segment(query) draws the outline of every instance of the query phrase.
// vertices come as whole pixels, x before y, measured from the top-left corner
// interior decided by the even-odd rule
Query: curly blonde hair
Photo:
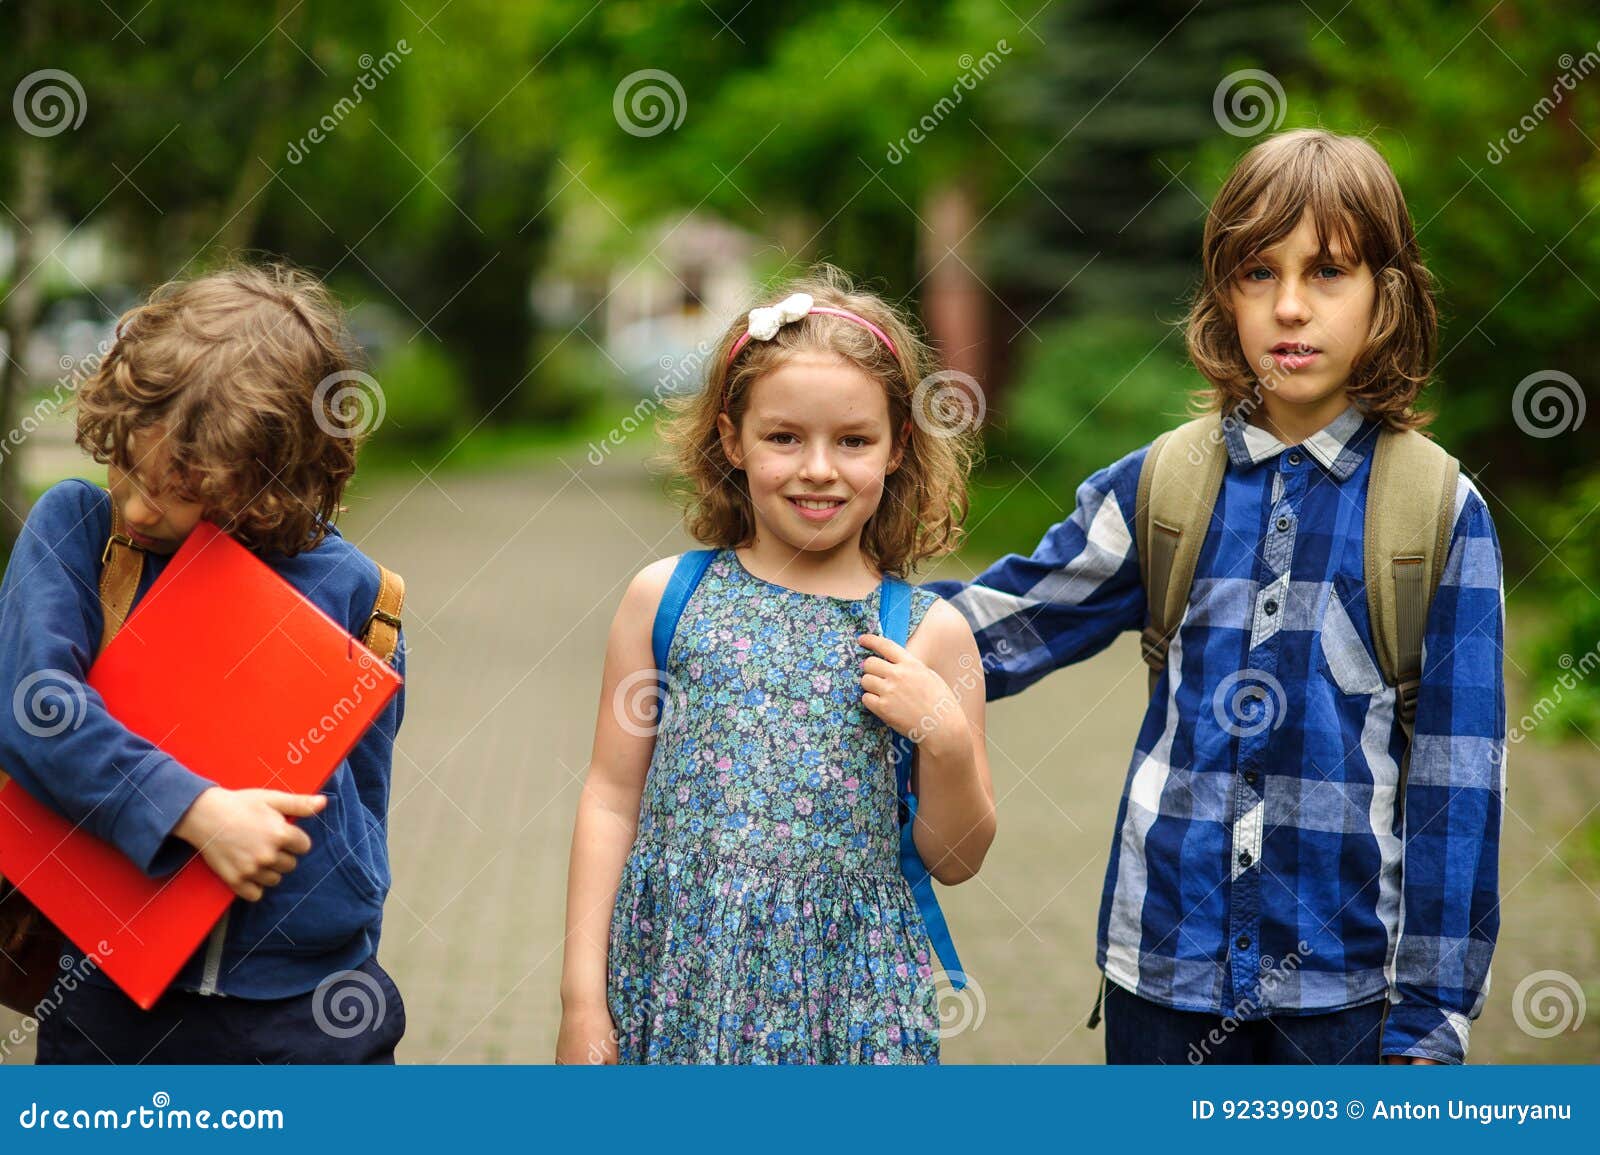
[[[812,295],[815,305],[844,309],[872,322],[890,336],[897,354],[861,325],[829,314],[812,314],[781,327],[772,341],[749,341],[730,366],[729,354],[748,326],[744,312],[730,323],[711,354],[704,387],[691,396],[666,399],[670,415],[659,430],[669,452],[662,462],[673,470],[688,532],[707,547],[732,548],[748,544],[754,539],[755,521],[746,476],[727,459],[716,420],[723,411],[739,429],[755,383],[798,354],[820,352],[840,357],[882,384],[887,397],[895,448],[902,451],[899,467],[886,476],[882,501],[862,530],[862,554],[882,573],[903,576],[921,563],[957,549],[968,510],[966,483],[976,454],[976,427],[965,427],[980,398],[960,399],[934,370],[934,355],[908,316],[831,265],[823,264],[760,295],[760,305],[781,300],[796,292]],[[953,405],[959,420],[949,423],[937,409]]]
[[[1411,219],[1396,177],[1377,149],[1361,138],[1310,128],[1276,134],[1251,148],[1230,173],[1208,211],[1203,237],[1203,274],[1186,321],[1186,342],[1192,361],[1211,385],[1193,395],[1194,410],[1231,415],[1260,385],[1241,348],[1229,296],[1234,274],[1247,259],[1291,233],[1309,209],[1321,247],[1332,237],[1367,265],[1375,280],[1375,301],[1365,347],[1353,365],[1347,393],[1353,403],[1387,427],[1398,430],[1422,427],[1432,419],[1412,406],[1433,371],[1437,346],[1437,312],[1432,278],[1422,260]]]
[[[291,555],[317,546],[340,511],[342,492],[355,470],[358,447],[366,431],[339,386],[353,374],[356,351],[334,297],[317,279],[290,266],[236,264],[193,280],[168,282],[118,320],[116,343],[77,393],[76,442],[99,462],[132,470],[130,437],[141,430],[163,426],[178,490],[249,549]]]

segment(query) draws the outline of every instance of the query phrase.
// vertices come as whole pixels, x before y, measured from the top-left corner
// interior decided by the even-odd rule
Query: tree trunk
[[[926,271],[923,311],[931,340],[938,351],[944,368],[967,374],[989,393],[988,292],[976,270],[976,245],[973,234],[978,221],[974,197],[969,189],[959,182],[935,186],[926,197],[922,214],[928,228],[919,231],[920,263]]]
[[[38,319],[42,297],[40,281],[35,264],[49,196],[49,161],[40,140],[26,135],[18,142],[16,160],[17,192],[12,206],[17,225],[13,284],[4,305],[3,328],[6,338],[6,357],[0,361],[0,437],[6,438],[0,454],[0,543],[8,554],[19,535],[25,516],[21,458],[24,441],[18,428],[18,417],[27,380],[25,365],[31,336]]]

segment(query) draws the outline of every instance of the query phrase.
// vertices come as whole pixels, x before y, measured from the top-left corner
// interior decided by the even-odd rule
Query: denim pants
[[[1219,1016],[1171,1009],[1145,999],[1107,981],[1103,1007],[1107,1064],[1290,1064],[1357,1065],[1379,1063],[1385,998],[1331,1013],[1304,1015],[1280,1015],[1265,1019],[1228,1023]]]
[[[395,1048],[406,1028],[405,1008],[397,987],[373,957],[324,988],[287,998],[255,1000],[170,989],[149,1012],[142,1010],[119,990],[94,982],[81,983],[38,1023],[36,1064],[393,1064]]]

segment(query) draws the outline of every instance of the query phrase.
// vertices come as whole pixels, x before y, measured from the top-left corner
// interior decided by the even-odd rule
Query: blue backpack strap
[[[654,620],[652,634],[652,648],[659,689],[658,702],[664,703],[666,699],[665,674],[670,647],[681,616],[716,552],[708,549],[688,551],[681,556],[664,591]]]
[[[911,789],[911,777],[915,748],[910,738],[891,730],[891,762],[894,768],[899,806],[900,834],[900,867],[910,886],[934,947],[953,989],[962,991],[966,984],[966,975],[956,952],[947,923],[935,895],[931,877],[915,846],[913,834],[917,800]],[[911,586],[897,578],[887,576],[882,584],[880,598],[880,634],[903,647],[908,641],[912,595]]]

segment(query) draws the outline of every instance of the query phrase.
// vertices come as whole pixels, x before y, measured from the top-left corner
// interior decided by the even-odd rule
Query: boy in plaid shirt
[[[969,619],[984,655],[989,699],[1019,692],[1056,668],[1091,657],[1124,631],[1143,629],[1157,673],[1124,788],[1103,893],[1096,961],[1103,972],[1107,1062],[1461,1062],[1486,994],[1498,922],[1498,842],[1504,784],[1503,589],[1498,543],[1486,504],[1466,476],[1445,475],[1431,601],[1410,603],[1422,646],[1411,680],[1387,678],[1367,585],[1371,502],[1425,503],[1430,497],[1372,477],[1378,444],[1426,423],[1411,406],[1431,371],[1436,345],[1436,309],[1400,188],[1380,154],[1359,139],[1306,129],[1272,137],[1251,149],[1222,186],[1204,229],[1204,278],[1187,322],[1189,353],[1205,377],[1221,473],[1175,630],[1152,643],[1139,517],[1147,445],[1094,474],[1078,489],[1074,514],[1047,532],[1031,557],[1006,556],[970,583],[934,583]]]

